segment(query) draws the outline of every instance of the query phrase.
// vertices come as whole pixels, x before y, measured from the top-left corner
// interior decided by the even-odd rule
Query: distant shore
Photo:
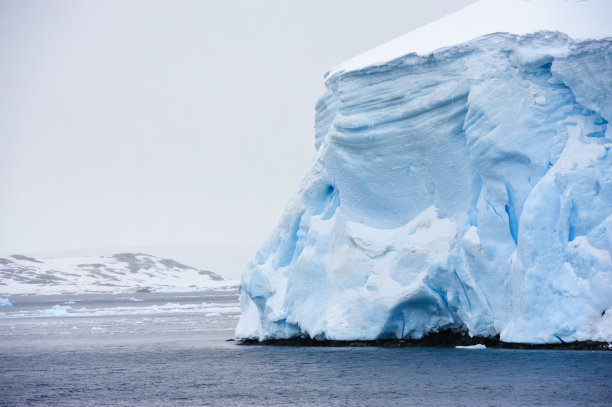
[[[427,334],[422,339],[392,339],[358,340],[347,341],[341,340],[319,340],[306,337],[297,337],[285,339],[269,339],[261,341],[254,339],[241,339],[237,341],[237,345],[256,346],[297,346],[320,347],[392,347],[396,348],[407,347],[446,347],[465,346],[484,345],[488,348],[529,349],[574,350],[595,350],[612,351],[612,345],[606,342],[590,341],[565,342],[553,344],[529,344],[504,342],[499,339],[499,335],[495,337],[483,337],[475,336],[471,337],[465,332],[456,332],[448,330]]]

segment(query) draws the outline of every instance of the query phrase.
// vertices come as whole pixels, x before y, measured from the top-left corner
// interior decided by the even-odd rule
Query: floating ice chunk
[[[475,350],[482,349],[486,349],[486,346],[483,344],[475,344],[477,345],[463,346],[457,346],[454,348],[459,349],[466,349]]]
[[[69,306],[61,305],[58,304],[49,309],[39,311],[39,315],[46,316],[59,316],[68,315],[72,310],[73,309]]]
[[[7,307],[5,308],[12,307],[13,307],[13,305],[8,298],[0,298],[0,308]]]

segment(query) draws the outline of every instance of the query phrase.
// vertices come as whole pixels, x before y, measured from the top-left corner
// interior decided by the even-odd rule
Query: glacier
[[[471,336],[499,337],[503,342],[554,343],[589,340],[612,341],[612,134],[607,124],[612,118],[612,38],[577,40],[557,31],[540,31],[528,34],[492,33],[424,55],[410,53],[379,64],[329,72],[325,80],[327,90],[316,105],[315,142],[317,151],[313,163],[275,229],[245,269],[240,288],[242,314],[236,330],[236,338],[264,339],[304,336],[317,339],[360,340],[387,338],[418,338],[442,330],[466,330]]]

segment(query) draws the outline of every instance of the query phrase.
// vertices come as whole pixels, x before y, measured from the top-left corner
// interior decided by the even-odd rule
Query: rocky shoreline
[[[448,330],[428,334],[420,339],[386,339],[346,341],[342,340],[320,340],[307,337],[297,337],[285,339],[269,339],[261,341],[254,339],[242,339],[237,341],[237,345],[256,346],[298,346],[321,347],[392,347],[396,348],[405,347],[446,347],[484,345],[488,348],[531,349],[576,350],[597,350],[612,351],[612,344],[606,342],[590,341],[565,342],[553,344],[529,344],[504,342],[499,339],[499,335],[495,337],[483,337],[475,336],[471,337],[465,332],[457,332]]]

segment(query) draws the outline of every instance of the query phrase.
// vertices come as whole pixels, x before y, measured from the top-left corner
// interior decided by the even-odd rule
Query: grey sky
[[[364,1],[178,1],[3,1],[0,5],[0,253],[144,245],[258,245],[273,228],[285,204],[296,189],[313,156],[313,106],[323,90],[323,72],[349,58],[473,2],[469,0],[410,1],[392,0]]]

